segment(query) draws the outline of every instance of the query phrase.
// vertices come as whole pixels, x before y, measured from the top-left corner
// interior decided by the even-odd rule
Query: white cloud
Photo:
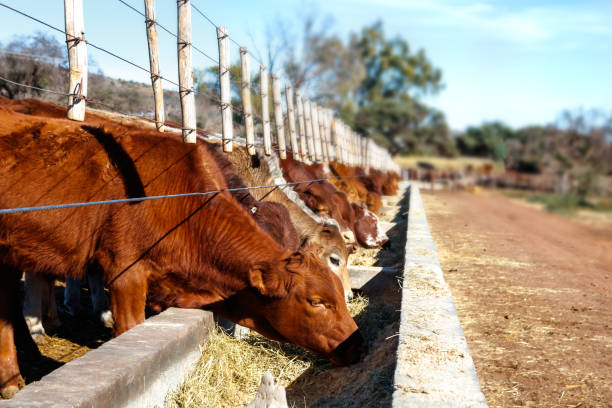
[[[612,34],[612,19],[606,10],[594,10],[586,7],[561,5],[542,7],[510,7],[505,1],[499,4],[477,1],[473,2],[449,0],[357,0],[363,4],[374,5],[398,9],[411,13],[410,24],[417,24],[447,29],[451,28],[474,31],[483,35],[495,36],[505,40],[517,42],[544,42],[553,40],[565,34],[584,34],[607,35]]]

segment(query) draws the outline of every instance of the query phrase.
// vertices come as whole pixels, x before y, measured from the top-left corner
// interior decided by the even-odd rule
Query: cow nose
[[[345,301],[347,301],[353,298],[354,296],[353,291],[350,289],[346,290],[345,290],[344,296],[345,294]]]
[[[351,230],[347,229],[347,230],[342,231],[342,234],[345,244],[352,244],[355,242],[355,238],[354,234]]]
[[[362,336],[359,330],[356,330],[332,352],[331,360],[334,364],[341,365],[347,365],[356,363],[362,359],[367,353],[368,349]]]

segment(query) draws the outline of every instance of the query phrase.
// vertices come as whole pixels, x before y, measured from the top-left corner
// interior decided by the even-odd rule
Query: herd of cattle
[[[511,169],[497,169],[489,162],[476,167],[469,164],[460,170],[451,170],[437,169],[427,162],[421,162],[418,167],[405,169],[407,179],[420,181],[424,183],[424,187],[432,189],[437,187],[454,191],[461,190],[473,191],[475,186],[479,186],[487,188],[496,188],[513,189],[546,192],[554,192],[559,191],[560,185],[563,181],[561,175],[548,172],[534,173],[523,172]]]
[[[4,214],[0,214],[0,392],[8,399],[23,386],[16,355],[39,355],[31,334],[43,333],[42,318],[58,321],[53,294],[54,279],[67,280],[65,301],[69,309],[74,297],[78,297],[80,280],[87,277],[97,300],[93,302],[105,324],[113,324],[115,336],[144,321],[146,306],[157,312],[169,307],[202,308],[278,341],[291,342],[328,357],[337,364],[351,364],[361,359],[368,349],[344,301],[352,295],[347,268],[348,255],[358,246],[379,248],[389,239],[377,224],[382,195],[396,195],[399,176],[394,172],[369,171],[336,163],[307,163],[260,154],[251,157],[244,147],[236,146],[231,154],[221,153],[220,144],[211,139],[200,138],[196,144],[183,144],[178,133],[158,133],[138,123],[124,121],[89,112],[85,122],[67,121],[65,108],[35,100],[14,101],[2,98],[0,104],[0,208],[5,209],[204,192],[208,194]],[[23,311],[19,285],[25,271],[25,307]],[[110,312],[105,300],[104,284],[110,292]],[[278,185],[278,187],[247,189],[241,187]]]

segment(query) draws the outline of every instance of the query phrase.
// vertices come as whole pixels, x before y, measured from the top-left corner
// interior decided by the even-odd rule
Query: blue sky
[[[288,0],[227,1],[191,0],[218,24],[227,26],[231,37],[250,48],[264,50],[266,27],[282,18],[291,27],[298,29],[303,16],[313,11],[333,18],[328,30],[343,37],[378,19],[383,20],[388,36],[400,35],[409,41],[413,50],[424,48],[432,61],[443,70],[445,88],[437,95],[426,98],[426,102],[444,111],[452,129],[457,130],[491,120],[501,120],[512,126],[549,123],[564,109],[599,108],[612,112],[612,0],[569,1],[565,0],[335,0],[320,1]],[[116,0],[84,0],[86,39],[147,67],[148,57],[143,19]],[[63,0],[3,0],[8,4],[63,29]],[[15,35],[27,35],[46,28],[0,7],[0,42],[5,43]],[[147,74],[94,50],[89,53],[103,72],[111,76],[148,82]],[[217,54],[216,35],[213,27],[194,12],[192,16],[194,44],[216,58]],[[163,76],[176,79],[176,40],[160,31],[160,48]],[[158,20],[173,31],[176,27],[176,0],[157,0]],[[194,66],[203,68],[211,63],[205,58],[194,52]],[[142,10],[143,0],[123,0]],[[232,46],[232,53],[236,58],[239,52]]]

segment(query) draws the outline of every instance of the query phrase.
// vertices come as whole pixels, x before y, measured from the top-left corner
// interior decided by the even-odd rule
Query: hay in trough
[[[168,396],[166,404],[167,408],[222,407],[238,407],[251,401],[257,391],[263,374],[267,371],[271,373],[276,383],[286,387],[310,368],[315,367],[319,370],[331,366],[326,360],[295,345],[280,343],[253,333],[241,341],[227,334],[217,326],[209,335],[202,349],[202,354],[194,370],[180,387]],[[358,295],[347,304],[351,316],[358,316],[368,305],[368,299]]]

